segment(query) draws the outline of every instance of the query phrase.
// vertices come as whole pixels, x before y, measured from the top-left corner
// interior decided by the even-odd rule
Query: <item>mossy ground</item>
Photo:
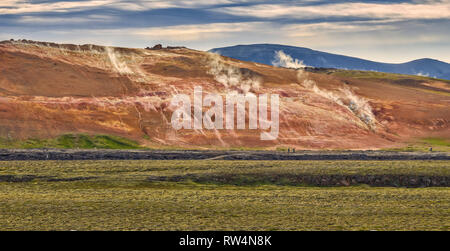
[[[427,152],[431,150],[437,152],[450,152],[450,139],[446,138],[428,137],[430,138],[425,138],[421,139],[408,143],[408,145],[404,147],[385,149],[384,150],[394,151],[409,152]]]
[[[296,174],[308,173],[371,174],[383,173],[441,175],[449,176],[449,161],[204,161],[22,161],[0,162],[0,175],[26,176],[35,175],[34,179],[23,182],[0,182],[0,230],[448,230],[450,225],[450,188],[404,188],[357,186],[353,187],[315,187],[286,185],[281,183],[227,184],[208,183],[202,184],[189,181],[177,182],[150,182],[147,177],[158,175],[174,175],[222,173],[253,174],[259,173],[274,174],[286,172]]]
[[[326,68],[320,69],[321,68],[314,70],[322,73],[331,74],[343,77],[346,77],[358,79],[368,79],[391,80],[418,80],[425,81],[429,80],[436,81],[436,80],[448,83],[450,83],[450,80],[440,79],[433,78],[429,77],[414,75],[408,75],[402,74],[390,73],[371,71],[352,70],[334,69],[324,69]]]
[[[32,149],[35,148],[53,148],[72,149],[76,148],[83,149],[137,149],[142,148],[137,142],[121,137],[109,135],[97,135],[75,134],[65,134],[56,138],[44,139],[30,139],[24,140],[0,139],[0,148]]]
[[[0,138],[0,149],[35,149],[44,148],[67,149],[150,149],[134,141],[126,138],[110,135],[67,134],[54,138],[42,139],[34,138],[23,140],[10,139]],[[394,151],[417,152],[425,152],[429,151],[430,147],[435,151],[440,152],[450,152],[450,139],[446,138],[429,137],[409,142],[405,147],[391,148],[381,150]],[[244,147],[224,148],[211,146],[207,149],[221,150],[242,151],[253,151],[266,150],[264,147]],[[170,150],[198,150],[198,147],[185,147],[175,146],[153,145],[151,149]],[[288,147],[278,147],[275,151],[288,152]]]

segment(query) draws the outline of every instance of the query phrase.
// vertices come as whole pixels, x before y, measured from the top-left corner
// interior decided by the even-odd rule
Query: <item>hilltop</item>
[[[19,40],[0,42],[0,137],[4,141],[22,141],[30,139],[50,139],[69,134],[105,135],[126,138],[147,147],[160,148],[174,148],[231,149],[235,148],[270,149],[293,147],[300,149],[376,149],[400,146],[413,139],[427,137],[449,138],[450,110],[450,83],[446,81],[424,77],[356,71],[308,68],[304,70],[281,68],[224,57],[211,53],[179,47],[144,49],[111,47],[96,45],[74,45]],[[174,109],[170,104],[171,98],[178,93],[192,95],[194,86],[201,86],[204,92],[223,94],[231,92],[274,93],[280,95],[280,131],[278,139],[270,141],[260,141],[260,130],[174,130],[169,123]]]

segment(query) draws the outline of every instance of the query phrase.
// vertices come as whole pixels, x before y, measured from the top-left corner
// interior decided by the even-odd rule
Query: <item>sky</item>
[[[63,1],[49,0],[0,0],[0,40],[13,39],[27,39],[63,43],[94,44],[142,48],[160,43],[164,45],[181,46],[202,50],[242,44],[269,43],[291,45],[383,62],[400,63],[420,58],[432,58],[450,63],[450,0],[408,1],[399,0],[389,1],[333,1],[311,0],[298,1],[232,0],[139,0],[135,1],[125,0],[67,0]]]

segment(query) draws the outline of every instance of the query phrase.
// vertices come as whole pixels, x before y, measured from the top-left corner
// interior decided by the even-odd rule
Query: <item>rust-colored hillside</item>
[[[67,133],[109,134],[130,138],[151,147],[165,146],[211,148],[222,147],[261,147],[274,148],[282,146],[290,146],[299,149],[372,149],[396,146],[414,138],[434,136],[450,138],[450,82],[413,76],[343,71],[294,70],[240,61],[186,48],[146,49],[117,48],[92,45],[67,45],[27,41],[6,41],[0,43],[0,137],[17,139],[36,138],[51,138]],[[174,130],[170,124],[173,108],[170,104],[173,95],[179,93],[193,95],[194,86],[202,86],[204,92],[224,94],[232,92],[280,94],[280,132],[277,140],[260,141],[260,130]]]

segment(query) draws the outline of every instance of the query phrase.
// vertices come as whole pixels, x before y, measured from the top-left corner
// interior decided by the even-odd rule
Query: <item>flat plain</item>
[[[450,225],[450,190],[448,186],[450,175],[449,161],[355,161],[351,160],[329,161],[253,161],[199,160],[87,160],[79,161],[0,161],[0,230],[7,230],[448,230]],[[413,181],[404,186],[401,180]]]

